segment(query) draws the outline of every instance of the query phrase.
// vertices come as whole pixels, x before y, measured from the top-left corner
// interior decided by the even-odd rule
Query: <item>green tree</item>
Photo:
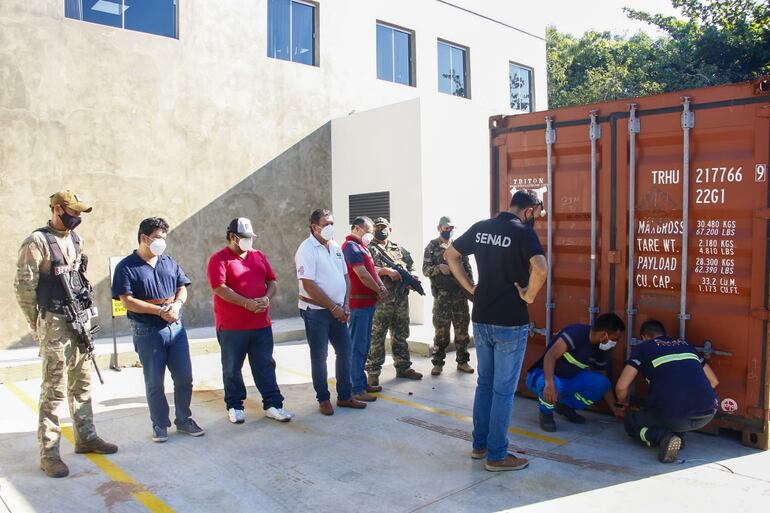
[[[770,72],[770,4],[755,0],[672,0],[672,5],[680,10],[683,19],[626,9],[627,16],[657,26],[666,35],[654,39],[642,33],[627,38],[606,32],[587,32],[578,38],[560,33],[552,26],[547,29],[549,103],[553,107],[659,93],[687,88],[743,81]]]

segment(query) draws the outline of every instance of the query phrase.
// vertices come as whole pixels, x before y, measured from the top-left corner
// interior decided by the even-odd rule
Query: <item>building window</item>
[[[383,24],[377,22],[377,78],[383,80],[409,85],[414,85],[412,71],[413,53],[412,33]]]
[[[65,17],[72,19],[174,38],[177,38],[177,0],[65,0]]]
[[[356,217],[363,216],[368,216],[373,220],[379,217],[384,217],[390,220],[390,194],[388,190],[384,192],[369,193],[349,195],[349,222],[351,223]]]
[[[469,92],[468,49],[446,42],[438,41],[438,87],[440,92],[468,98],[470,97]]]
[[[316,65],[315,49],[316,31],[316,9],[315,5],[294,0],[268,0],[268,57],[312,65]]]
[[[510,62],[509,67],[510,97],[510,104],[512,109],[527,112],[532,112],[533,108],[532,95],[532,70],[527,68]]]

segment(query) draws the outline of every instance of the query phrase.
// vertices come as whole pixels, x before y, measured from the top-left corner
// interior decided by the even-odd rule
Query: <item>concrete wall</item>
[[[485,114],[507,113],[508,60],[530,65],[535,69],[537,106],[545,107],[545,42],[440,1],[386,0],[320,0],[319,5],[319,66],[308,66],[267,58],[267,0],[179,1],[179,40],[64,19],[62,0],[3,0],[0,5],[0,198],[6,243],[0,251],[0,296],[9,307],[0,311],[5,333],[0,348],[25,342],[26,325],[14,304],[12,286],[18,242],[49,217],[47,197],[58,189],[72,188],[93,203],[95,208],[79,231],[86,240],[101,310],[108,313],[108,257],[127,253],[134,247],[137,222],[149,215],[164,216],[174,228],[169,249],[195,278],[187,320],[203,324],[211,319],[201,262],[222,243],[223,222],[236,215],[250,215],[261,232],[270,259],[281,264],[282,293],[274,305],[275,314],[292,314],[295,297],[289,264],[310,210],[331,199],[328,152],[319,141],[330,138],[327,123],[334,118],[406,100],[442,95],[436,92],[436,37],[471,47],[472,100],[447,97],[451,104],[486,105]],[[417,88],[376,80],[375,24],[378,19],[416,31]],[[502,0],[491,0],[480,7],[464,0],[457,5],[506,14],[506,22],[516,25],[516,12]],[[259,195],[242,194],[241,184]],[[278,173],[279,162],[290,162]]]

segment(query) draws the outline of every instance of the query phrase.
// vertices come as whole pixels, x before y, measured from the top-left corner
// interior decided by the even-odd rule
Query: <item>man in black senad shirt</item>
[[[533,227],[536,218],[542,215],[543,205],[534,190],[521,190],[512,195],[509,211],[500,213],[497,217],[476,223],[446,250],[445,257],[453,274],[461,285],[474,295],[472,317],[478,367],[478,378],[473,411],[474,429],[472,459],[486,458],[485,468],[489,471],[517,470],[526,468],[528,460],[508,454],[508,440],[507,435],[512,409],[514,393],[517,385],[527,343],[529,318],[526,304],[532,303],[546,279],[547,263],[541,246]],[[475,255],[479,275],[478,284],[475,288],[466,275],[461,260],[463,255]]]

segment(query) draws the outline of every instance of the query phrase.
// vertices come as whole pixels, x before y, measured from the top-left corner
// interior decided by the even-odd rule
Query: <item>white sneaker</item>
[[[293,414],[281,408],[270,407],[269,409],[265,410],[265,416],[276,420],[280,422],[288,422],[293,418]]]
[[[240,409],[230,408],[228,411],[228,416],[231,423],[238,424],[244,423],[245,417],[244,410]]]

